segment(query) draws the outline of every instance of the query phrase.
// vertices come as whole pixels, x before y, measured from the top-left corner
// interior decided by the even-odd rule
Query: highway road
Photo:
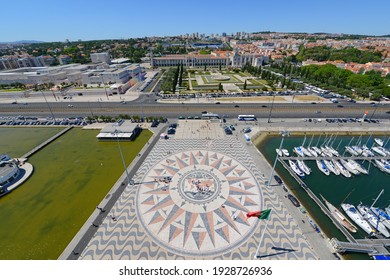
[[[123,104],[119,102],[63,102],[38,102],[25,104],[21,103],[14,104],[8,103],[0,103],[0,116],[14,116],[19,115],[44,117],[53,114],[58,117],[102,115],[107,115],[116,116],[120,114],[147,116],[163,116],[167,117],[190,116],[201,116],[201,111],[213,112],[221,115],[225,114],[234,117],[239,114],[253,114],[260,118],[268,118],[271,113],[271,118],[323,118],[348,117],[361,118],[366,111],[368,118],[385,119],[390,119],[390,104],[376,106],[369,103],[344,103],[340,104],[326,103],[319,103],[315,104],[307,103],[274,103],[274,105],[267,103],[222,103],[218,104],[212,103],[184,103],[179,102],[163,103],[156,102],[153,96],[142,96],[136,100]]]

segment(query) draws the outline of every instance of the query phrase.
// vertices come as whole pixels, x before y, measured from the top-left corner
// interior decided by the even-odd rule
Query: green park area
[[[11,259],[20,260],[31,259],[36,260],[57,259],[124,171],[117,142],[99,142],[96,138],[98,130],[83,130],[79,128],[73,128],[27,160],[34,166],[34,171],[31,177],[21,186],[9,194],[0,198],[0,259]],[[6,152],[13,157],[18,157],[62,129],[53,128],[1,128],[0,146],[6,149],[0,152]],[[143,130],[134,142],[120,142],[127,166],[135,158],[152,134],[149,130]]]

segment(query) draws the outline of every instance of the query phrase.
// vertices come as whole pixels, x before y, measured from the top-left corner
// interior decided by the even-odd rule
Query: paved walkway
[[[265,221],[254,218],[246,219],[247,212],[272,208],[272,214],[259,251],[261,259],[316,259],[320,257],[307,240],[303,231],[273,189],[265,186],[265,172],[269,171],[269,167],[257,165],[259,156],[241,140],[242,136],[237,130],[234,135],[213,139],[160,139],[135,174],[135,187],[125,189],[97,230],[92,239],[80,255],[80,259],[254,259],[260,239],[265,227]],[[181,125],[183,130],[191,130],[193,126],[187,127],[185,122]],[[212,129],[223,130],[218,125]]]

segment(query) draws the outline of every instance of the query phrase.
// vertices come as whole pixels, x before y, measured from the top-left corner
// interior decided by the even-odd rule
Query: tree
[[[243,88],[245,91],[247,88],[247,80],[245,80]]]

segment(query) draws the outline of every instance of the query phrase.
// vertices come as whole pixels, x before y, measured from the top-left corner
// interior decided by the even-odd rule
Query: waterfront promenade
[[[154,139],[137,161],[137,166],[133,163],[128,169],[134,185],[118,189],[126,179],[125,172],[107,197],[98,207],[104,211],[97,209],[60,257],[60,259],[256,259],[336,259],[327,237],[313,229],[308,222],[311,217],[291,204],[282,188],[274,187],[273,177],[268,185],[272,168],[254,144],[265,135],[277,134],[283,130],[288,129],[294,133],[325,133],[340,132],[340,127],[321,123],[307,125],[300,120],[276,121],[265,125],[263,120],[248,123],[229,120],[237,126],[234,134],[230,136],[218,132],[222,129],[223,123],[191,120],[179,121],[179,130],[168,140],[158,139],[159,133],[164,131],[155,132]],[[204,197],[198,199],[185,191],[185,183],[194,176],[202,176],[222,191],[225,181],[234,189],[221,196],[212,196],[211,201]],[[260,209],[273,208],[273,214],[265,232],[265,237],[259,246],[259,242],[265,227],[265,221],[243,220],[246,211]],[[353,127],[344,127],[347,132],[359,134],[369,126],[372,133],[386,133],[389,126],[364,124]],[[241,130],[249,125],[252,129],[251,135],[254,143],[245,141]],[[241,177],[239,173],[248,174],[242,182],[230,179],[234,176]],[[195,203],[200,205],[195,212],[185,205]],[[260,192],[252,192],[244,187],[254,185]],[[221,174],[214,170],[213,166],[224,170]],[[202,171],[197,173],[189,172],[195,167]],[[226,162],[223,168],[216,161],[224,162],[226,158]],[[230,192],[240,195],[240,198],[230,195]],[[241,236],[242,242],[237,240],[237,236]],[[166,183],[166,177],[171,177]],[[254,256],[258,250],[258,257]]]

